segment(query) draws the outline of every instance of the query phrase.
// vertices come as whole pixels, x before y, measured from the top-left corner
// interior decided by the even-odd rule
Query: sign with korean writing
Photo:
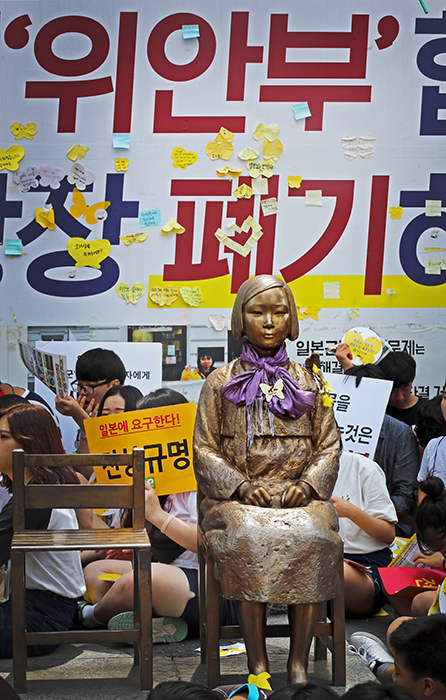
[[[398,593],[405,595],[412,596],[418,593],[423,589],[436,591],[438,587],[446,577],[446,572],[439,569],[435,569],[428,567],[421,568],[397,567],[389,568],[378,568],[386,591],[390,595],[394,595]]]
[[[321,320],[335,309],[357,309],[388,311],[391,323],[404,324],[406,309],[418,309],[411,322],[446,324],[444,305],[446,276],[445,168],[439,158],[446,133],[444,113],[444,2],[429,0],[428,16],[419,2],[360,0],[314,0],[304,3],[248,0],[243,4],[190,0],[184,12],[175,0],[67,0],[0,0],[2,28],[0,40],[0,244],[1,325],[96,325],[105,317],[120,325],[179,323],[186,313],[195,325],[206,325],[210,309],[229,309],[239,286],[250,274],[275,273],[287,280],[303,307],[321,306]],[[261,235],[246,247],[252,233],[241,226],[252,215]],[[182,290],[166,302],[166,289]],[[194,27],[193,34],[184,34],[183,27]]]
[[[193,469],[192,444],[196,408],[196,404],[189,403],[172,406],[146,409],[115,415],[104,416],[87,421],[85,427],[90,453],[130,453],[134,447],[143,447],[145,451],[145,475],[159,496],[169,494],[196,490],[196,483]],[[95,468],[98,483],[116,484],[131,483],[131,473],[122,467]]]
[[[102,342],[94,344],[86,341],[58,341],[42,342],[38,341],[36,345],[39,350],[50,353],[65,355],[68,379],[71,383],[76,379],[75,368],[78,357],[87,351],[98,346],[105,349],[114,351],[123,361],[126,371],[125,383],[137,387],[145,395],[160,388],[162,382],[161,375],[162,347],[160,343],[149,343],[145,344],[120,342]],[[58,414],[64,447],[67,453],[73,452],[78,426],[71,417]],[[39,384],[37,391],[53,408],[54,405],[54,394],[43,384]]]
[[[367,378],[363,378],[358,387],[355,386],[356,378],[352,376],[333,374],[328,373],[324,375],[329,384],[336,420],[341,433],[343,451],[359,453],[373,459],[388,400],[393,384],[389,381]]]

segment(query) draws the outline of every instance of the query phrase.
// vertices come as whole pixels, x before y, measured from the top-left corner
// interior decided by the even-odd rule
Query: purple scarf
[[[295,419],[299,418],[314,406],[314,394],[310,391],[303,391],[285,368],[289,361],[284,343],[280,346],[273,357],[260,357],[249,342],[245,342],[240,356],[241,360],[250,364],[251,368],[227,382],[220,391],[222,396],[234,404],[246,403],[247,409],[247,423],[248,445],[252,444],[253,439],[252,422],[254,407],[263,412],[263,401],[265,397],[260,387],[261,383],[274,386],[278,379],[282,379],[284,399],[280,399],[275,395],[267,403],[267,407],[271,413],[277,416],[287,415]],[[273,418],[270,414],[270,426],[272,434]]]

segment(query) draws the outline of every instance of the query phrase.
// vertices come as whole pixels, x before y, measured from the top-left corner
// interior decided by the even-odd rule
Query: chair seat
[[[124,528],[120,529],[70,530],[45,531],[41,530],[28,530],[14,533],[11,546],[11,550],[28,552],[37,551],[52,551],[111,549],[150,549],[150,542],[146,529],[136,530]]]

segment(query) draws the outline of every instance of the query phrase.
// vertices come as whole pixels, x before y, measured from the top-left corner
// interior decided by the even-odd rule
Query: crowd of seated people
[[[381,642],[364,632],[351,639],[351,648],[360,655],[384,685],[345,694],[345,698],[396,698],[446,697],[446,679],[432,652],[426,668],[409,653],[413,640],[431,637],[446,651],[446,623],[444,615],[427,616],[435,593],[429,592],[403,600],[387,597],[378,571],[392,560],[390,548],[396,533],[404,536],[408,520],[412,519],[423,548],[415,564],[446,568],[446,494],[443,483],[446,479],[446,392],[428,401],[411,394],[416,364],[407,353],[391,353],[377,365],[354,366],[348,346],[341,344],[335,353],[345,372],[356,376],[357,385],[363,377],[392,380],[393,385],[373,461],[360,455],[341,451],[339,475],[331,499],[338,513],[344,546],[344,563],[346,614],[354,616],[373,616],[389,599],[398,614],[407,616],[389,626],[389,651]],[[155,642],[175,642],[189,636],[198,637],[199,621],[198,602],[197,519],[195,491],[158,498],[150,485],[146,486],[146,520],[153,547],[152,584]],[[75,617],[79,626],[119,628],[133,626],[132,556],[130,552],[105,552],[83,569],[79,554],[69,552],[70,562],[57,560],[67,553],[43,555],[36,572],[49,571],[43,578],[30,567],[27,575],[28,603],[45,615],[47,597],[57,593],[59,605],[52,608],[53,623],[67,628]],[[92,417],[185,402],[184,395],[166,388],[144,397],[137,388],[125,385],[125,367],[112,351],[92,350],[77,359],[75,388],[79,397],[56,397],[56,410],[74,419],[78,427],[77,451],[88,452],[83,423]],[[12,532],[11,471],[12,448],[20,447],[32,453],[63,453],[59,430],[47,407],[37,406],[25,392],[5,391],[0,397],[0,467],[4,497],[0,507],[0,565],[8,562]],[[64,526],[107,527],[97,515],[84,512],[61,514],[55,508],[34,526],[46,528],[60,526],[62,516],[68,519]],[[87,483],[92,473],[46,471],[42,474],[28,474],[27,478],[37,483]],[[169,697],[199,698],[212,697],[248,697],[243,688],[200,690],[213,695],[201,695],[187,684]],[[306,686],[304,694],[296,687],[272,694],[279,700],[287,698],[330,698],[330,689]],[[235,624],[236,616],[233,602],[220,599],[220,624]],[[10,600],[0,605],[6,630],[10,624]],[[150,693],[149,700],[161,700],[170,689],[160,686]],[[12,656],[11,642],[5,633],[0,656]],[[67,581],[61,574],[54,589],[52,572],[71,571]],[[124,512],[112,524],[117,527],[129,525]],[[28,653],[46,654],[53,648],[40,646]],[[115,582],[98,578],[102,573],[119,575]],[[401,694],[392,681],[412,692],[413,696]],[[373,694],[378,687],[383,695]],[[85,583],[88,593],[84,601]]]

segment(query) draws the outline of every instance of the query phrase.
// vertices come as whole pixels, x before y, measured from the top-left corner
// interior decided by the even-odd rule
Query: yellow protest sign
[[[196,409],[196,404],[188,403],[171,406],[139,410],[117,415],[104,416],[85,421],[85,429],[90,453],[130,453],[134,447],[142,447],[145,451],[145,478],[150,481],[158,496],[197,490],[193,468],[192,453],[192,443]],[[107,484],[130,484],[132,477],[128,467],[97,467],[95,470],[98,483]]]

